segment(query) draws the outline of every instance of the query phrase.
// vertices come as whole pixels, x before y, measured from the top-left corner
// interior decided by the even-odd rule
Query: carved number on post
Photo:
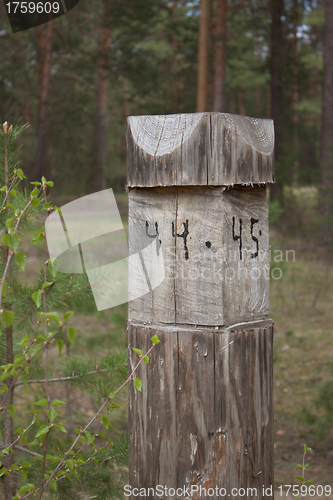
[[[239,219],[239,235],[235,235],[235,217],[232,218],[232,222],[233,240],[235,241],[239,240],[239,244],[240,260],[242,260],[242,219]]]
[[[159,238],[158,224],[159,223],[155,222],[155,234],[151,235],[148,232],[149,223],[150,222],[146,221],[146,234],[149,238],[153,238],[156,239],[156,245],[157,255],[159,255],[159,249],[162,242]]]
[[[239,235],[235,235],[235,217],[232,218],[232,224],[233,238],[234,242],[239,240],[239,244],[240,260],[242,260],[242,219],[239,219]],[[259,219],[252,218],[250,219],[251,227],[251,236],[252,240],[256,243],[256,250],[255,252],[251,254],[251,258],[257,258],[259,253],[259,243],[258,239],[253,233],[254,225],[258,223]],[[261,236],[261,230],[259,230],[259,236]]]
[[[185,259],[188,260],[189,258],[189,254],[187,244],[187,237],[189,233],[188,229],[188,225],[189,221],[187,219],[185,223],[183,223],[184,229],[184,230],[182,234],[175,234],[175,229],[174,222],[172,222],[172,236],[175,237],[180,237],[184,239],[184,245],[185,255]]]
[[[258,240],[253,234],[253,230],[254,224],[258,223],[260,221],[257,219],[251,218],[251,234],[252,240],[256,242],[256,252],[251,254],[251,258],[255,258],[258,256],[259,250],[259,244]],[[259,234],[261,234],[261,231],[259,231]]]

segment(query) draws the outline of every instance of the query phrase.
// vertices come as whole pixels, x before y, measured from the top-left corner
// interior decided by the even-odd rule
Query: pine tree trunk
[[[238,93],[238,94],[239,114],[243,116],[247,115],[246,114],[245,104],[244,99],[244,92],[243,88],[239,88]]]
[[[207,112],[207,94],[208,72],[208,57],[209,35],[210,0],[201,0],[201,11],[199,29],[198,63],[198,73],[197,96],[197,112]]]
[[[213,110],[217,112],[226,112],[225,93],[225,59],[226,55],[225,51],[226,37],[226,28],[227,6],[227,0],[217,0],[216,34],[215,51],[215,64],[214,87],[214,103]]]
[[[278,162],[282,154],[283,130],[283,117],[282,113],[283,99],[282,70],[283,72],[283,38],[281,17],[283,13],[283,0],[271,0],[271,13],[272,17],[271,40],[271,65],[270,69],[271,73],[271,117],[274,121],[275,131],[275,149],[276,171],[276,183],[272,185],[270,191],[271,195],[271,199],[278,199],[282,202],[283,194],[283,185],[280,179],[281,172],[280,167]]]
[[[49,173],[48,146],[48,111],[49,91],[50,73],[52,57],[53,23],[53,20],[38,27],[38,49],[39,53],[38,76],[38,106],[37,129],[37,148],[35,174],[36,179],[40,179],[43,175],[47,177]]]
[[[333,213],[333,204],[332,200],[333,196],[333,118],[333,0],[325,0],[325,19],[324,42],[324,66],[323,83],[322,116],[320,178],[322,206],[322,213],[326,219],[325,224],[325,239],[327,243],[332,243],[333,239],[333,225],[332,221]]]
[[[298,78],[297,55],[297,34],[299,22],[298,7],[298,0],[293,0],[293,39],[292,44],[293,62],[292,69],[293,73],[292,96],[292,100],[293,118],[292,116],[294,130],[293,131],[293,144],[294,154],[296,155],[296,159],[294,160],[292,176],[292,182],[293,186],[298,186],[299,170],[299,161],[298,157],[299,151],[299,145],[298,126],[299,118],[297,109],[297,105],[299,100],[298,85]]]
[[[235,114],[236,112],[236,107],[235,96],[235,92],[233,89],[230,93],[230,112],[231,114]]]
[[[103,17],[100,38],[98,69],[97,98],[95,121],[94,144],[94,172],[89,187],[90,192],[102,190],[106,188],[106,134],[107,110],[107,94],[108,72],[108,59],[110,48],[111,31],[110,24],[111,0],[104,0],[103,9]]]
[[[172,109],[173,113],[178,113],[179,107],[179,93],[177,73],[178,67],[178,42],[176,33],[174,29],[172,31],[172,48],[173,52],[172,67],[173,82],[172,95],[173,93]],[[175,15],[178,3],[178,0],[173,0],[172,11],[172,20],[175,24]]]

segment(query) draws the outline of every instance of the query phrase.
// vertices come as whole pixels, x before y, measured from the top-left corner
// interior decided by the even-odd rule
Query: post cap
[[[128,187],[185,186],[212,186],[257,185],[275,182],[274,161],[274,129],[273,120],[255,118],[225,113],[208,112],[204,113],[134,116],[128,117],[127,139],[128,161]]]

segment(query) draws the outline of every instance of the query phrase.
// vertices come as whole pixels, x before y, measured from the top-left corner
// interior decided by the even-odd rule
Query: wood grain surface
[[[145,116],[132,116],[128,118],[127,139],[128,163],[128,187],[135,187],[207,185],[213,186],[224,185],[226,186],[262,184],[274,182],[274,134],[273,121],[223,113],[195,113],[191,114]]]
[[[129,290],[136,296],[135,291],[143,289],[142,280],[148,283],[147,293],[129,303],[129,320],[146,324],[157,323],[204,325],[211,326],[228,325],[238,322],[264,318],[269,312],[269,275],[270,271],[269,254],[267,197],[265,186],[227,189],[222,187],[131,189],[129,193],[129,243],[130,255],[136,255],[155,241],[152,254],[144,263],[147,270],[146,274],[134,272],[131,268],[129,274]],[[159,265],[152,268],[151,262],[158,259]],[[154,282],[162,284],[154,288]],[[162,283],[160,275],[164,276]]]
[[[225,329],[205,328],[190,329],[173,326],[155,326],[129,325],[129,371],[133,368],[139,358],[130,348],[139,348],[144,352],[150,348],[152,335],[157,335],[162,342],[154,348],[148,365],[141,366],[137,376],[143,380],[142,392],[135,392],[132,384],[129,390],[129,414],[130,484],[132,488],[155,488],[158,484],[172,488],[192,487],[213,488],[225,488],[228,496],[233,488],[257,488],[243,495],[234,495],[233,498],[263,499],[271,497],[263,493],[263,487],[273,486],[273,408],[272,365],[273,327],[270,319],[243,326],[239,325]],[[192,492],[192,498],[204,498],[200,491]],[[145,495],[144,498],[159,498],[155,495]],[[208,498],[222,498],[215,494]],[[172,499],[171,495],[163,497]]]

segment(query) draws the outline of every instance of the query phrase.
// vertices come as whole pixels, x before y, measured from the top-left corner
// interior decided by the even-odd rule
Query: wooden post
[[[143,271],[129,274],[129,291],[137,297],[143,274],[147,281],[147,294],[129,302],[129,371],[139,359],[131,348],[140,348],[144,353],[151,345],[151,337],[156,334],[162,342],[153,350],[149,364],[141,367],[137,376],[143,380],[142,392],[135,392],[132,384],[129,390],[129,442],[130,498],[158,498],[162,490],[164,498],[205,498],[204,487],[208,498],[273,498],[273,409],[272,358],[273,324],[267,317],[269,310],[269,241],[266,184],[274,182],[274,132],[272,120],[263,120],[222,113],[198,113],[177,115],[128,117],[128,139],[129,241],[130,254],[135,255],[154,241],[153,250],[140,257]],[[153,261],[162,257],[166,277],[159,286],[154,285]]]

